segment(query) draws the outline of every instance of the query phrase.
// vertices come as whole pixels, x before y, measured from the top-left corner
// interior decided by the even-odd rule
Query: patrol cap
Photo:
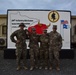
[[[57,29],[57,25],[53,25],[53,28],[56,29]]]
[[[20,23],[19,27],[23,26],[24,27],[25,27],[24,23]]]
[[[36,29],[34,28],[30,29],[33,31],[36,31]]]

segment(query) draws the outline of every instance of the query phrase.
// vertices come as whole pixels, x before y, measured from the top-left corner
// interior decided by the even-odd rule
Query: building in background
[[[0,15],[0,47],[6,47],[6,39],[7,27],[7,23],[6,25],[7,21],[6,23],[7,19],[7,15]]]
[[[72,40],[73,41],[71,42],[76,43],[76,16],[72,16],[71,18],[72,20],[72,24],[71,29],[72,27],[71,31],[72,29],[72,36],[71,34]]]

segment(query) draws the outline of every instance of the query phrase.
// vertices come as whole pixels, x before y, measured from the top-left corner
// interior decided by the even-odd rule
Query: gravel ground
[[[4,51],[2,50],[0,50],[0,75],[76,75],[76,49],[75,51],[75,55],[74,59],[60,59],[61,63],[60,66],[61,70],[59,72],[54,69],[52,71],[48,70],[45,70],[44,68],[40,70],[39,69],[35,69],[32,71],[28,70],[30,69],[26,70],[22,69],[20,71],[16,71],[16,59],[4,59]],[[29,69],[29,60],[27,60],[27,63]]]

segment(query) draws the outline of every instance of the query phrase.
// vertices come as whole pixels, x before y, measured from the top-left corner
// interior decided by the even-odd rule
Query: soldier
[[[10,38],[12,42],[16,43],[16,50],[17,64],[17,70],[20,70],[21,68],[20,62],[21,60],[21,54],[23,57],[24,69],[26,70],[27,69],[26,64],[26,53],[27,55],[26,46],[26,34],[24,28],[25,27],[24,23],[22,23],[18,26],[21,28],[15,31],[11,34]],[[14,38],[15,36],[16,38],[17,39]]]
[[[30,38],[29,36],[30,40],[29,44],[30,50],[29,52],[30,56],[30,63],[31,65],[30,70],[33,70],[35,66],[37,69],[38,67],[38,60],[39,48],[38,39],[38,35],[36,33],[36,29],[34,28],[32,28],[32,33],[30,33]]]
[[[43,30],[43,33],[40,37],[40,65],[39,69],[42,69],[43,66],[45,66],[45,69],[48,69],[48,50],[49,38],[47,32],[47,30]]]
[[[57,70],[59,71],[60,70],[59,65],[59,51],[61,50],[62,44],[62,38],[60,34],[56,31],[57,29],[57,25],[53,25],[53,32],[52,30],[49,34],[49,54],[50,64],[50,68],[48,69],[52,70],[53,59],[55,59],[56,69]]]

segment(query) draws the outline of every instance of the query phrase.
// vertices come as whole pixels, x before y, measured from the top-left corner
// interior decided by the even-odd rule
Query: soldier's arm
[[[62,36],[60,34],[59,41],[60,47],[62,47]]]
[[[26,39],[29,39],[30,33],[26,28],[25,30],[25,35]]]
[[[50,45],[50,33],[47,33],[48,37],[48,45]]]
[[[49,45],[52,45],[53,36],[51,35],[53,35],[53,31],[52,31],[49,33],[48,34],[49,38],[48,36],[49,41]]]
[[[16,32],[13,32],[10,37],[11,41],[15,43],[16,43],[16,41],[14,37],[16,36]]]

